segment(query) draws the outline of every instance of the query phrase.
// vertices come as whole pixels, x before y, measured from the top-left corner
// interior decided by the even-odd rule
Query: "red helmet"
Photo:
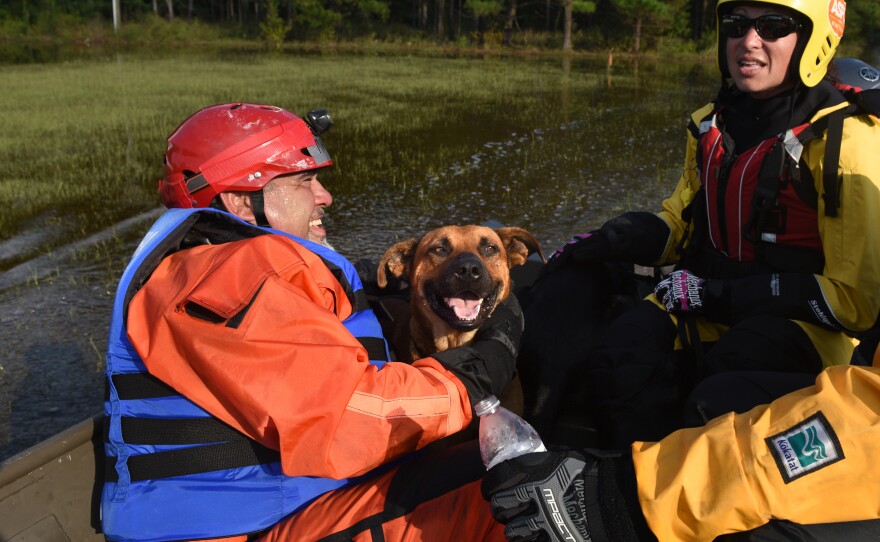
[[[330,166],[333,162],[317,134],[329,128],[330,120],[325,111],[310,112],[309,120],[318,113],[318,122],[312,122],[314,129],[301,118],[285,110],[273,106],[243,103],[232,103],[212,106],[199,110],[179,125],[169,137],[164,166],[164,176],[159,182],[159,192],[166,207],[207,207],[217,194],[228,191],[259,191],[276,176]]]

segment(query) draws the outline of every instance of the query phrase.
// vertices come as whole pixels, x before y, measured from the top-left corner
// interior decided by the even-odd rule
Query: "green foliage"
[[[851,2],[847,4],[846,25],[844,41],[865,41],[869,46],[880,47],[880,32],[877,31],[880,26],[880,2],[874,1],[867,2]]]
[[[687,40],[680,36],[662,36],[657,39],[654,50],[657,55],[663,57],[680,57],[684,55],[704,58],[708,60],[714,60],[715,56],[714,34],[711,40],[705,39],[699,43],[691,40]]]
[[[292,27],[292,23],[287,23],[278,15],[278,0],[266,0],[266,13],[264,22],[260,23],[260,27],[263,38],[266,42],[269,48],[275,50],[280,50],[287,35]]]
[[[323,2],[316,0],[298,0],[295,5],[296,15],[295,14],[296,28],[301,28],[305,31],[311,31],[311,36],[318,35],[326,39],[335,39],[336,29],[342,22],[343,18],[342,14],[326,7]],[[301,37],[309,37],[307,33]]]
[[[413,0],[202,0],[175,0],[175,20],[165,20],[165,0],[158,0],[160,14],[154,14],[149,0],[131,0],[122,3],[122,21],[117,34],[112,30],[109,3],[96,0],[8,0],[0,5],[0,38],[16,40],[23,37],[40,41],[85,43],[172,44],[244,39],[263,42],[276,51],[288,40],[324,47],[401,44],[410,47],[433,47],[438,44],[461,49],[481,42],[483,49],[529,47],[557,50],[562,39],[563,0],[519,1],[513,30],[505,30],[507,0],[447,0],[443,36],[436,35],[436,4],[429,2],[428,19],[416,21]],[[571,40],[575,50],[591,52],[626,51],[638,44],[640,51],[698,53],[713,45],[714,30],[706,28],[698,44],[688,41],[695,33],[690,25],[691,0],[571,0],[574,16]],[[843,50],[854,56],[870,55],[880,47],[880,2],[850,2]],[[669,49],[672,42],[682,45],[678,50]],[[15,52],[3,58],[16,58]]]
[[[502,12],[503,6],[502,2],[499,0],[465,0],[465,8],[476,16],[479,17],[484,17],[496,15]]]
[[[390,8],[386,1],[379,0],[363,0],[351,3],[357,6],[357,10],[364,16],[373,17],[381,21],[386,21],[390,14]]]
[[[6,15],[0,18],[0,37],[10,38],[27,35],[28,31],[27,25],[24,19],[16,18]]]
[[[595,3],[591,1],[581,0],[574,0],[572,3],[572,9],[574,13],[589,14],[595,12],[597,7]]]
[[[173,20],[169,21],[160,16],[149,13],[137,20],[121,25],[117,37],[131,43],[169,43],[173,44],[186,43],[195,43],[218,40],[229,36],[227,30],[220,26],[207,24],[197,19],[190,21],[177,17]]]
[[[614,5],[629,18],[639,18],[652,17],[661,19],[669,16],[671,12],[671,8],[668,0],[610,0]]]
[[[295,0],[294,5],[296,28],[304,30],[299,37],[304,38],[312,38],[316,37],[323,41],[335,40],[341,37],[352,37],[359,32],[368,33],[376,30],[376,24],[388,20],[390,13],[390,8],[387,0]]]

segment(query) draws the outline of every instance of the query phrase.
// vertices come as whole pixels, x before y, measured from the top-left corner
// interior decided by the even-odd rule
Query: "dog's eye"
[[[486,255],[493,255],[498,253],[499,252],[499,248],[497,245],[489,244],[482,247],[482,252]]]
[[[447,254],[448,254],[448,249],[446,247],[442,246],[434,246],[429,249],[429,253],[439,256],[443,256]]]

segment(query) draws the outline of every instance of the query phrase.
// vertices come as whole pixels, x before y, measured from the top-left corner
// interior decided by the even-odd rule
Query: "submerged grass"
[[[59,223],[72,219],[79,225],[68,234],[80,235],[157,204],[156,189],[165,139],[179,121],[202,106],[229,101],[249,101],[275,104],[302,113],[314,107],[328,106],[338,126],[326,137],[338,164],[336,175],[351,184],[379,169],[389,172],[394,182],[405,182],[408,174],[401,166],[419,163],[424,157],[412,139],[446,124],[453,124],[491,122],[499,108],[514,116],[535,114],[546,94],[558,85],[558,68],[522,70],[518,64],[495,61],[341,56],[246,56],[181,55],[167,58],[128,54],[105,60],[44,65],[4,66],[0,86],[0,107],[5,112],[0,127],[0,159],[6,166],[0,174],[0,240],[8,238],[30,219],[53,211]],[[590,78],[583,77],[578,84],[589,85]],[[459,118],[461,110],[467,111],[468,119]]]
[[[41,241],[41,251],[89,234],[159,204],[156,189],[166,137],[180,121],[199,108],[216,103],[242,101],[274,104],[302,114],[313,108],[328,107],[337,125],[324,137],[337,165],[323,176],[340,196],[369,194],[375,185],[439,206],[455,204],[454,194],[441,183],[425,186],[425,178],[442,177],[450,164],[459,164],[455,176],[467,179],[468,157],[501,134],[562,125],[570,118],[582,123],[599,122],[610,106],[640,108],[640,85],[649,80],[653,90],[667,79],[675,81],[670,92],[680,92],[681,81],[692,77],[702,66],[623,65],[617,62],[613,76],[604,61],[560,58],[456,58],[315,53],[268,54],[245,49],[220,49],[204,52],[193,51],[117,53],[102,57],[48,64],[9,65],[0,67],[0,107],[4,112],[0,130],[0,158],[6,167],[0,172],[0,242],[28,228],[51,226],[55,234]],[[534,147],[534,133],[518,142],[516,161],[523,170],[534,166],[536,155],[547,151],[542,146]],[[591,141],[563,152],[594,153]],[[618,128],[638,133],[638,125],[625,124]],[[578,157],[561,155],[558,159],[576,163]],[[0,265],[7,268],[17,262],[7,257]],[[560,198],[580,197],[576,189]],[[620,93],[607,91],[613,83]]]

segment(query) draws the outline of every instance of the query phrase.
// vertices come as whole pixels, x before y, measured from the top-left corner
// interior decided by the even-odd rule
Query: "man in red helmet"
[[[321,169],[333,164],[318,135],[331,125],[326,111],[314,111],[304,120],[282,109],[256,104],[226,104],[200,109],[170,135],[159,191],[168,210],[148,232],[121,279],[114,308],[108,351],[105,448],[108,466],[102,496],[102,527],[109,540],[277,540],[360,539],[414,541],[437,540],[503,540],[502,532],[479,493],[478,482],[484,470],[473,444],[434,454],[412,453],[469,425],[473,404],[503,389],[511,379],[523,320],[514,298],[493,315],[472,344],[408,364],[388,362],[388,349],[353,266],[327,246],[321,219],[333,198],[317,178]]]

